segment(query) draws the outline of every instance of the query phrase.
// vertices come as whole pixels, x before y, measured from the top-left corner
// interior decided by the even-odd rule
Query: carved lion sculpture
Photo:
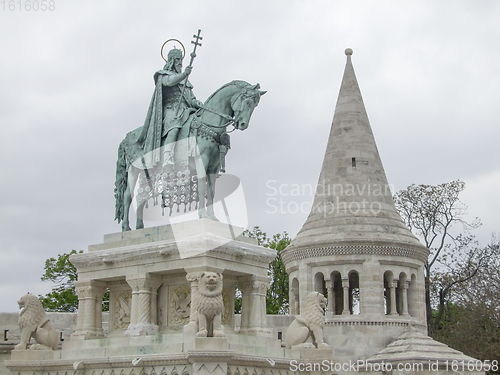
[[[320,292],[310,292],[307,296],[301,310],[303,313],[295,318],[295,319],[286,330],[285,339],[286,348],[290,348],[293,346],[297,346],[306,348],[310,348],[314,347],[319,348],[327,348],[330,346],[323,341],[323,328],[325,320],[324,314],[324,310],[327,300]],[[306,343],[309,337],[312,337],[313,344],[309,343]]]
[[[15,350],[26,350],[32,336],[39,345],[32,345],[29,349],[48,349],[57,350],[58,342],[58,336],[56,331],[52,324],[46,316],[45,311],[39,299],[34,295],[28,293],[22,297],[18,302],[19,308],[23,309],[20,311],[19,323],[21,334],[21,340],[19,344],[15,346]]]
[[[222,314],[224,309],[222,293],[223,286],[222,279],[222,273],[206,272],[201,275],[198,284],[198,290],[196,298],[197,327],[198,326],[196,337],[224,337],[221,324]]]

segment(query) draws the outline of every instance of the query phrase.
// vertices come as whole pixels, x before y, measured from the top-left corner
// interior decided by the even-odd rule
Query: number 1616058
[[[0,0],[0,8],[4,11],[9,11],[13,12],[18,11],[28,11],[26,12],[36,11],[34,12],[41,11],[43,12],[48,11],[55,11],[55,0]]]

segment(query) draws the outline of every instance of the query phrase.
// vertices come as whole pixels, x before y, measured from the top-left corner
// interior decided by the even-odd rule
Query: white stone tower
[[[378,352],[402,333],[412,321],[422,333],[426,333],[424,278],[424,263],[427,259],[429,252],[408,229],[396,210],[364,105],[351,61],[352,49],[346,49],[347,61],[332,124],[324,160],[311,212],[304,225],[290,245],[283,253],[283,259],[290,277],[290,314],[295,315],[300,314],[300,303],[310,291],[317,291],[328,295],[328,307],[325,331],[337,359],[367,358]]]

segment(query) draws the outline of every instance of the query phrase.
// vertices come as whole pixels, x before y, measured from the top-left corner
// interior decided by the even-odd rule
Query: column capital
[[[102,297],[106,291],[106,283],[98,281],[82,281],[84,282],[74,281],[75,290],[79,298],[79,299],[86,298],[102,298]]]
[[[243,293],[249,293],[251,288],[252,288],[252,282],[250,281],[238,281],[238,287],[242,292]]]
[[[270,285],[268,282],[258,281],[253,281],[251,285],[252,291],[254,293],[262,294],[266,294],[267,290],[268,290]]]
[[[142,275],[134,275],[126,277],[126,281],[131,287],[133,292],[137,292],[142,290],[149,291],[154,290],[155,292],[163,282],[161,276],[152,275],[147,273]]]
[[[347,278],[343,278],[341,279],[342,281],[342,287],[345,288],[349,288],[349,279]]]

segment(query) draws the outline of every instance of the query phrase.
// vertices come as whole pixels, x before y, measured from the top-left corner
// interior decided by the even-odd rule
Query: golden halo
[[[166,60],[163,54],[163,49],[166,44],[171,41],[175,41],[179,43],[182,47],[183,51],[182,59],[184,58],[185,54],[185,48],[183,44],[179,40],[175,39],[168,39],[168,40],[164,42],[161,48],[161,57],[165,60],[163,61],[167,62],[167,58]]]

